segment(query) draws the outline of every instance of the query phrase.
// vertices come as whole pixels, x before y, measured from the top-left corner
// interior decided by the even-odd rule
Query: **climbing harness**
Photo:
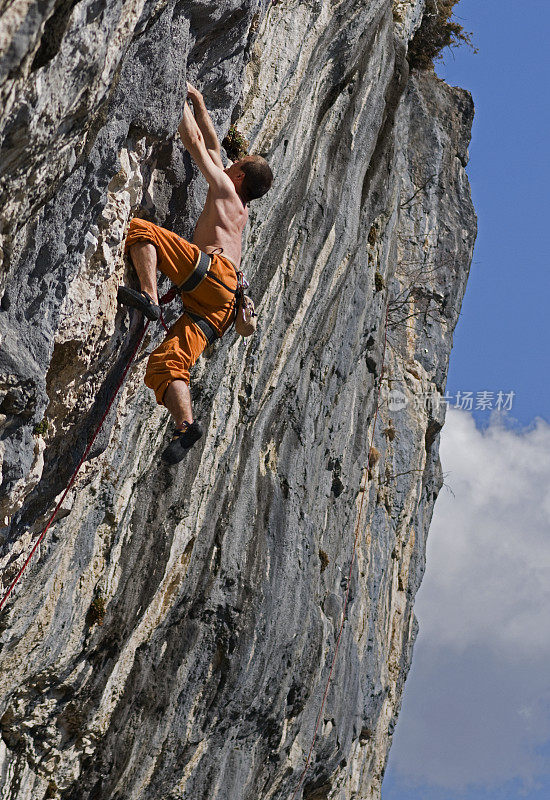
[[[307,757],[306,762],[295,790],[290,799],[295,800],[302,785],[309,767],[323,711],[330,686],[347,612],[353,567],[355,560],[362,518],[364,500],[369,479],[369,469],[365,468],[364,485],[360,486],[361,498],[357,520],[355,527],[353,547],[349,570],[347,578],[341,621],[331,665],[320,708],[316,720],[312,742]],[[388,306],[386,310],[384,330],[384,340],[380,378],[378,387],[377,398],[369,448],[369,455],[373,445],[380,402],[381,387],[384,371],[385,358],[387,339],[388,315]]]
[[[183,283],[178,286],[178,291],[180,292],[189,293],[195,290],[202,282],[207,275],[213,277],[209,272],[212,260],[210,256],[201,250],[193,271]]]
[[[249,336],[256,330],[255,312],[252,300],[244,294],[249,285],[242,272],[236,269],[232,262],[228,259],[235,271],[237,278],[237,289],[230,288],[219,278],[210,271],[212,260],[211,255],[199,250],[199,255],[193,270],[186,280],[172,291],[176,294],[190,294],[201,285],[206,278],[215,281],[229,292],[234,294],[234,307],[228,327],[234,322],[237,333],[242,336]],[[189,310],[185,305],[183,297],[184,311],[204,334],[209,345],[213,344],[220,336],[208,319]]]
[[[191,311],[184,306],[185,313],[186,313],[200,330],[204,333],[209,345],[213,344],[218,338],[220,338],[218,333],[207,319]]]
[[[103,424],[114,402],[139,349],[149,325],[151,321],[147,320],[141,331],[120,379],[98,424],[60,499],[54,509],[46,525],[39,536],[25,561],[0,601],[0,612],[26,569],[33,556],[55,519],[68,493],[74,484],[80,469],[84,463]],[[169,290],[158,302],[162,305],[170,302],[174,295]],[[161,312],[160,321],[164,328],[168,333],[168,328]]]
[[[230,292],[235,294],[234,290],[228,287],[218,278],[210,272],[210,268],[212,261],[212,257],[203,251],[199,251],[199,255],[193,271],[189,277],[181,284],[177,288],[177,293],[182,295],[192,293],[207,277],[217,282]],[[220,336],[208,319],[192,311],[185,306],[184,298],[182,296],[183,307],[186,314],[203,333],[205,336],[209,345],[213,344]]]

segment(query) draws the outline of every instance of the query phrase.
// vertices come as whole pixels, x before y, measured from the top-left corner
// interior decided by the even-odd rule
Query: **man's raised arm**
[[[222,193],[232,188],[232,182],[225,173],[220,158],[220,165],[215,161],[207,147],[203,135],[191,110],[186,102],[184,106],[183,118],[178,128],[179,133],[183,143],[211,187]]]
[[[221,157],[221,151],[219,141],[214,127],[202,95],[197,88],[187,82],[188,96],[192,103],[196,122],[203,136],[207,148],[212,159],[219,167],[223,169],[223,163]]]

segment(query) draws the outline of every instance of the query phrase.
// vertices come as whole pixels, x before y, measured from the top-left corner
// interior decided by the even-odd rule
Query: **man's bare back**
[[[203,251],[209,253],[216,250],[231,260],[238,270],[242,254],[242,233],[248,218],[248,209],[239,196],[230,178],[227,176],[226,190],[222,193],[211,187],[209,188],[204,208],[198,219],[194,232],[193,241]]]

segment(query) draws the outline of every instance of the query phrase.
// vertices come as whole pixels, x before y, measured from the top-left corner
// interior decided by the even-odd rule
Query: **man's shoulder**
[[[225,172],[223,169],[216,166],[217,179],[215,183],[211,183],[209,188],[214,196],[227,197],[232,197],[233,195],[238,198],[233,181],[231,179]]]
[[[231,179],[227,178],[229,185],[222,190],[215,187],[210,186],[209,193],[210,200],[214,203],[219,202],[223,203],[227,209],[228,205],[236,215],[244,217],[245,222],[248,218],[248,209],[241,199]]]

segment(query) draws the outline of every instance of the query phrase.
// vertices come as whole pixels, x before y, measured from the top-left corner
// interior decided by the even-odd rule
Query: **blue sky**
[[[472,92],[476,108],[468,171],[480,229],[460,321],[456,329],[448,379],[448,391],[516,391],[511,414],[524,426],[538,415],[550,420],[550,380],[548,376],[550,344],[548,319],[550,300],[550,100],[549,83],[550,61],[550,2],[542,0],[461,0],[454,13],[466,30],[472,30],[479,53],[475,55],[466,47],[450,52],[436,70],[449,84],[462,86]],[[478,421],[487,421],[488,413],[478,414]]]
[[[473,31],[477,55],[465,48],[453,51],[436,70],[448,83],[468,88],[474,96],[476,112],[468,170],[480,229],[463,309],[455,335],[447,386],[447,392],[515,391],[511,413],[505,421],[485,410],[472,414],[450,409],[441,439],[441,455],[446,484],[437,502],[428,542],[426,574],[415,604],[420,630],[382,790],[382,800],[548,800],[550,794],[550,381],[549,377],[550,229],[550,89],[550,3],[544,0],[461,0],[455,11],[465,29]]]

